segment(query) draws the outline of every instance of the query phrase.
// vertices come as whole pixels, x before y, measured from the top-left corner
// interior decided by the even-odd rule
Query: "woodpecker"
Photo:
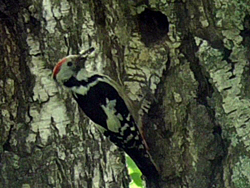
[[[76,55],[69,55],[58,62],[54,68],[53,73],[53,79],[70,90],[74,99],[75,99],[81,109],[97,126],[102,133],[112,142],[127,153],[137,165],[138,167],[146,178],[146,182],[151,179],[155,179],[159,176],[158,171],[151,158],[148,152],[146,143],[136,123],[134,115],[131,111],[132,107],[129,101],[119,85],[108,76],[95,72],[87,71],[83,65],[86,61],[87,57],[94,49],[89,49],[87,52]]]

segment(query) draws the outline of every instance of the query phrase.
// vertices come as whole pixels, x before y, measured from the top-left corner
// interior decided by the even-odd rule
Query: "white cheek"
[[[66,81],[75,74],[74,71],[73,71],[68,67],[62,67],[60,71],[58,73],[56,77],[56,78],[58,82],[62,82],[62,83]]]

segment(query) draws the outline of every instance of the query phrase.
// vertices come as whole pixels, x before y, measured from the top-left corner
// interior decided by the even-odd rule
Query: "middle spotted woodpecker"
[[[156,179],[158,176],[158,172],[148,152],[146,143],[141,134],[135,120],[134,114],[131,113],[131,105],[128,99],[126,101],[126,96],[118,84],[107,76],[97,73],[88,71],[84,68],[80,69],[81,62],[86,60],[87,56],[81,55],[69,55],[58,62],[53,71],[53,78],[60,84],[71,90],[73,97],[86,115],[98,126],[99,130],[116,145],[124,150],[134,161],[146,179]]]

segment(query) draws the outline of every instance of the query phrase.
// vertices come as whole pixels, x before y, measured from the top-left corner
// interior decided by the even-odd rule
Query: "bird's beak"
[[[76,61],[77,63],[77,68],[85,67],[85,63],[88,57],[95,49],[92,47],[90,48],[89,49],[85,51],[81,51],[79,56],[78,56]]]
[[[81,56],[85,56],[86,57],[90,54],[96,49],[92,47],[90,48],[89,49],[85,51],[81,51],[80,54]]]

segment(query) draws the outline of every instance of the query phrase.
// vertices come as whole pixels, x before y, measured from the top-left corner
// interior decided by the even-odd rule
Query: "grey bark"
[[[126,88],[137,109],[143,97],[143,102],[140,107],[141,125],[153,159],[160,170],[162,179],[161,187],[222,188],[241,188],[250,186],[249,132],[250,128],[249,119],[249,59],[250,23],[250,5],[248,1],[235,0],[229,1],[214,0],[210,1],[130,1],[108,0],[76,1],[48,1],[32,1],[24,3],[13,1],[0,1],[0,39],[1,45],[0,78],[1,116],[0,137],[0,186],[7,187],[128,187],[128,181],[122,153],[104,138],[99,133],[78,109],[76,104],[65,90],[56,86],[50,77],[53,66],[59,59],[68,54],[74,54],[91,46],[95,47],[95,53],[88,63],[89,67],[108,74]]]

